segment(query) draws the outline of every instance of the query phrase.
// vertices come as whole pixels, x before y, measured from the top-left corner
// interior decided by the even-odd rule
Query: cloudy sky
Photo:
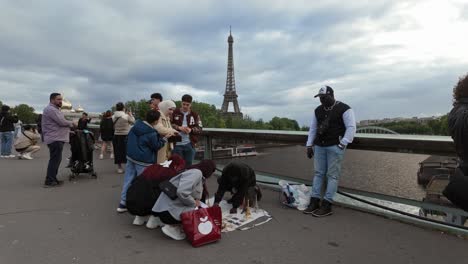
[[[229,26],[232,25],[236,84],[242,112],[254,118],[268,120],[275,115],[297,119],[300,124],[308,124],[313,110],[319,103],[314,97],[321,85],[328,84],[334,88],[336,97],[354,107],[358,120],[402,116],[430,116],[449,112],[451,105],[451,91],[458,78],[468,72],[468,4],[466,0],[382,1],[278,1],[274,0],[260,1],[181,1],[72,0],[16,1],[0,0],[0,100],[11,105],[26,103],[40,110],[47,104],[49,93],[60,90],[75,105],[80,104],[88,111],[104,111],[117,101],[147,99],[152,92],[161,92],[165,98],[178,100],[184,92],[192,94],[195,100],[221,106],[225,85]]]

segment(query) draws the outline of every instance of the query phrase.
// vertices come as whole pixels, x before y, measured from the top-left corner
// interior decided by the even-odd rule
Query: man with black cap
[[[356,124],[353,110],[346,104],[335,100],[333,89],[329,86],[320,87],[319,93],[314,97],[319,97],[321,105],[316,108],[311,123],[308,138],[306,145],[307,149],[307,156],[310,160],[314,156],[314,165],[315,175],[313,179],[313,185],[309,207],[303,212],[306,214],[311,214],[317,217],[327,216],[332,214],[332,202],[338,188],[338,182],[340,175],[341,165],[347,145],[352,142],[356,131]],[[322,187],[325,177],[327,181],[326,191],[322,200]]]

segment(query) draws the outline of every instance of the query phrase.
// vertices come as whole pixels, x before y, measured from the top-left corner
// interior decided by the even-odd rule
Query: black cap
[[[328,95],[334,96],[334,92],[332,88],[329,86],[324,86],[322,87],[321,87],[317,95],[313,96],[316,97]]]

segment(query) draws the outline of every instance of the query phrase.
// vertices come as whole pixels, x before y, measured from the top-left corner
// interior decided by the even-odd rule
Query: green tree
[[[26,104],[21,104],[16,106],[11,109],[12,114],[14,114],[18,116],[19,120],[21,120],[23,123],[28,124],[35,123],[36,121],[37,115],[33,112],[35,111],[34,108]]]

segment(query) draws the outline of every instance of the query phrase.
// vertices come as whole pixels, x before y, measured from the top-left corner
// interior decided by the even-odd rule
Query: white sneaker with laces
[[[135,218],[133,222],[133,226],[134,225],[140,226],[144,224],[147,218],[148,217],[142,216],[135,216]]]
[[[30,153],[26,153],[22,155],[23,160],[24,159],[31,160],[33,159],[30,155]]]
[[[164,234],[174,239],[175,240],[182,240],[186,238],[186,236],[182,229],[180,225],[166,225],[161,229]]]
[[[146,224],[146,227],[150,229],[154,229],[164,225],[161,221],[160,218],[155,216],[151,215]]]

